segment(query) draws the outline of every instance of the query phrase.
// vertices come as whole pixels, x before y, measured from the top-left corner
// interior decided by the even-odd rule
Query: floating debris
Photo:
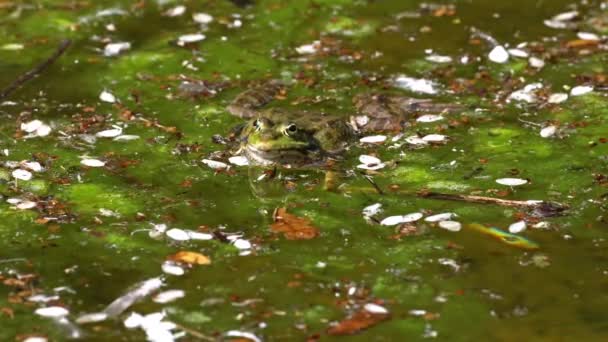
[[[440,221],[438,224],[439,227],[446,230],[453,232],[457,232],[461,230],[462,229],[462,225],[461,223],[456,221],[447,220],[445,221]]]
[[[381,225],[390,226],[399,224],[404,223],[408,223],[417,221],[423,217],[423,214],[416,212],[418,213],[413,213],[405,215],[391,216],[384,219],[380,222]]]
[[[105,90],[100,93],[99,98],[102,102],[112,103],[116,103],[117,101],[116,97],[111,93]]]
[[[204,159],[203,158],[202,163],[213,169],[219,170],[220,169],[226,169],[230,166],[228,164],[218,161],[208,159]]]
[[[382,204],[378,203],[376,203],[369,206],[365,207],[362,211],[363,216],[368,217],[374,216],[382,211],[381,206],[382,208]]]
[[[233,244],[237,249],[242,250],[248,250],[252,248],[252,244],[248,240],[242,239],[237,239],[233,241]]]
[[[177,290],[175,289],[173,290],[167,290],[157,294],[158,295],[154,296],[152,300],[157,303],[165,304],[166,303],[172,302],[178,299],[185,297],[185,291],[181,290]]]
[[[529,53],[528,52],[518,48],[513,48],[508,50],[508,53],[512,56],[520,58],[527,58],[529,57]]]
[[[164,312],[151,313],[144,316],[134,312],[123,322],[127,329],[141,328],[146,334],[146,340],[153,342],[172,342],[183,335],[181,334],[173,334],[172,330],[174,330],[178,327],[172,322],[168,321],[164,321],[165,316]]]
[[[137,302],[150,295],[162,287],[165,284],[160,276],[155,278],[151,278],[141,282],[132,287],[128,292],[116,299],[105,308],[102,312],[106,314],[110,318],[116,317],[121,314],[127,309]]]
[[[171,17],[177,17],[183,15],[186,11],[186,6],[180,5],[169,9],[163,13],[164,16]]]
[[[57,306],[53,306],[49,307],[41,308],[35,310],[35,314],[39,315],[40,316],[50,318],[58,318],[66,316],[69,314],[69,311],[63,307]]]
[[[580,96],[593,92],[594,88],[591,86],[577,86],[573,88],[572,88],[570,92],[570,95],[573,96]]]
[[[545,65],[545,61],[539,58],[535,57],[530,57],[528,61],[530,66],[537,69],[542,69]]]
[[[523,88],[513,92],[507,97],[507,102],[514,101],[518,101],[530,103],[535,103],[537,100],[536,91],[541,89],[543,87],[542,83],[533,83],[527,85]]]
[[[528,180],[524,179],[512,178],[503,178],[495,180],[497,181],[495,182],[502,185],[511,186],[518,186],[523,185],[528,183]]]
[[[561,13],[547,20],[544,20],[544,24],[548,27],[556,29],[571,29],[577,26],[571,22],[579,16],[579,11],[570,11],[568,12]]]
[[[373,136],[368,136],[360,138],[360,142],[363,143],[367,143],[376,144],[384,142],[388,139],[387,138],[385,135],[375,135]]]
[[[81,164],[90,167],[104,167],[106,163],[102,161],[95,159],[83,159],[82,161],[81,159]]]
[[[96,137],[107,138],[114,138],[120,136],[122,133],[122,128],[115,126],[115,128],[101,131],[96,133],[95,135]]]
[[[248,159],[244,156],[233,156],[228,159],[228,160],[231,164],[239,166],[248,166],[249,164],[249,163]]]
[[[434,63],[445,64],[450,63],[453,61],[452,57],[448,56],[438,55],[430,55],[425,58],[426,60]]]
[[[314,54],[319,50],[320,46],[320,41],[317,40],[310,44],[301,45],[301,46],[295,48],[296,52],[299,54],[303,55],[310,54]]]
[[[14,207],[20,210],[27,210],[32,209],[37,207],[37,203],[32,201],[23,201],[19,203]]]
[[[20,129],[30,134],[24,138],[43,137],[49,135],[51,131],[51,127],[45,124],[39,120],[33,120],[26,123],[21,123]]]
[[[503,64],[506,63],[509,59],[509,53],[503,46],[499,45],[495,46],[488,56],[489,60],[495,63]]]
[[[99,312],[95,313],[85,314],[78,317],[75,322],[78,324],[82,324],[95,323],[104,321],[108,319],[108,315],[106,313],[102,312]]]
[[[416,120],[417,122],[426,123],[430,123],[442,120],[444,119],[444,117],[440,115],[428,114],[427,115],[423,115],[417,118]]]
[[[436,143],[443,142],[447,140],[447,136],[438,134],[431,134],[423,137],[422,138],[423,141],[431,143]]]
[[[214,21],[213,16],[212,16],[206,13],[196,13],[192,15],[193,20],[197,23],[205,25],[207,25]]]
[[[161,266],[162,271],[166,274],[177,276],[181,276],[185,274],[185,272],[184,268],[171,261],[165,261]]]
[[[364,310],[365,310],[373,314],[389,314],[389,312],[385,307],[372,303],[368,303],[364,305]]]
[[[188,34],[180,36],[177,43],[180,46],[185,46],[186,44],[190,44],[194,43],[199,42],[205,39],[207,37],[203,34],[199,33],[196,33],[192,34]]]
[[[522,220],[512,224],[508,227],[509,232],[513,234],[515,234],[519,233],[523,231],[527,228],[526,222]]]
[[[359,161],[363,164],[358,165],[357,168],[367,170],[378,170],[383,168],[387,165],[381,162],[381,160],[373,156],[367,155],[362,155],[359,157]]]
[[[425,218],[425,221],[428,222],[436,222],[449,220],[456,216],[456,214],[447,212],[449,213],[442,213],[430,216]]]
[[[541,137],[543,138],[547,138],[551,137],[555,135],[557,131],[557,127],[554,125],[549,125],[551,126],[547,126],[541,129],[540,134]]]
[[[583,40],[592,41],[598,41],[602,39],[597,35],[598,34],[587,32],[578,32],[577,35],[578,38]]]
[[[262,340],[252,333],[243,331],[232,330],[225,333],[225,336],[229,338],[241,338],[246,339],[253,342],[262,342]]]
[[[566,93],[555,93],[551,95],[550,95],[547,101],[549,103],[553,104],[557,104],[562,103],[568,100],[569,95]]]
[[[394,79],[394,85],[399,88],[407,90],[418,93],[429,94],[439,94],[438,86],[435,82],[425,79],[420,79],[404,76],[399,76]]]
[[[136,140],[140,138],[138,135],[120,135],[113,138],[113,141],[129,141]]]
[[[26,170],[21,169],[17,169],[12,171],[12,176],[16,179],[27,181],[31,180],[33,176],[32,173]]]
[[[117,56],[118,55],[122,52],[129,50],[131,48],[131,44],[128,42],[119,42],[117,43],[111,43],[107,44],[104,48],[104,56],[109,57]],[[103,101],[106,102],[110,102],[108,101]],[[112,103],[114,102],[113,100]]]
[[[424,140],[420,137],[416,135],[415,135],[405,138],[405,140],[408,144],[420,146],[421,145],[428,145],[428,142]]]
[[[167,237],[171,238],[172,240],[179,241],[186,241],[190,240],[190,235],[185,231],[181,229],[177,228],[172,228],[166,232]]]

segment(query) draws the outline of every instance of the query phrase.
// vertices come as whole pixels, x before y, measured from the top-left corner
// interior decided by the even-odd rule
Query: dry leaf
[[[206,256],[196,252],[186,251],[181,251],[169,256],[167,259],[172,261],[185,263],[193,265],[207,265],[211,263],[211,260]]]
[[[312,239],[318,236],[319,233],[317,228],[312,225],[310,220],[306,218],[300,217],[287,213],[286,208],[277,208],[273,216],[274,222],[271,226],[272,231],[279,233],[283,233],[284,237],[290,240],[305,240]]]
[[[600,42],[596,40],[575,39],[567,42],[566,45],[567,48],[578,48],[593,47],[598,46]]]
[[[389,314],[377,313],[372,313],[366,310],[362,310],[357,312],[348,318],[342,321],[335,325],[328,328],[326,332],[330,335],[350,335],[355,334],[361,331],[371,327],[389,318],[390,316]]]

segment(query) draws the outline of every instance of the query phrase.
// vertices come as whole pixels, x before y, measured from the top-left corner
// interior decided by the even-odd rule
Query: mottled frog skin
[[[436,113],[460,109],[458,105],[435,104],[425,99],[417,99],[396,95],[361,94],[355,97],[354,104],[359,114],[350,117],[350,119],[321,112],[278,108],[263,109],[263,106],[272,101],[285,85],[279,81],[270,81],[259,86],[254,87],[238,95],[227,108],[230,113],[249,120],[238,131],[237,138],[240,150],[253,165],[275,165],[302,166],[323,164],[330,158],[338,156],[362,133],[401,130],[407,123],[413,113]]]

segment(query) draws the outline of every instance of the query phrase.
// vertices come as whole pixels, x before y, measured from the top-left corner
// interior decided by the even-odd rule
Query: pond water
[[[66,52],[39,76],[5,98],[0,106],[0,217],[0,339],[23,341],[81,339],[89,341],[304,340],[536,340],[605,340],[608,335],[608,241],[608,77],[606,73],[608,10],[602,1],[377,1],[353,0],[165,1],[45,1],[0,1],[0,84],[3,88],[50,56],[64,38],[73,42]],[[279,78],[287,85],[269,106],[323,111],[346,120],[357,115],[352,98],[361,93],[396,94],[461,105],[460,110],[417,120],[423,113],[411,112],[403,128],[369,134],[388,137],[381,143],[353,142],[337,165],[340,185],[333,191],[323,190],[323,168],[269,170],[230,164],[230,135],[244,120],[229,114],[225,107],[243,90]],[[486,197],[510,201],[540,200],[569,206],[560,216],[543,217],[523,207],[420,197],[427,192]],[[385,164],[375,172],[358,168],[360,155],[373,155]],[[451,212],[450,223],[426,222],[425,217]],[[424,217],[411,223],[387,224],[418,216]],[[497,236],[520,240],[520,245],[499,240]],[[390,216],[421,214],[387,220]]]

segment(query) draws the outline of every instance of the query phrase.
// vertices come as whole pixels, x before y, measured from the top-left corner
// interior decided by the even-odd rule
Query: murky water
[[[230,332],[250,340],[424,340],[604,340],[608,334],[608,258],[606,254],[608,149],[604,26],[600,25],[606,13],[601,2],[541,1],[446,1],[430,4],[419,1],[267,0],[240,7],[229,1],[192,1],[0,2],[0,84],[6,85],[52,53],[61,39],[70,38],[74,44],[51,68],[10,96],[0,107],[1,184],[0,306],[2,340],[26,340],[28,336],[44,336],[57,341],[78,333],[86,340],[143,340],[145,327],[124,327],[129,315],[164,312],[174,335],[186,332],[182,340],[229,339]],[[279,170],[274,181],[257,181],[258,171],[235,165],[219,171],[202,162],[203,158],[228,163],[227,146],[214,142],[216,133],[225,136],[243,120],[231,116],[224,107],[252,83],[278,78],[294,84],[272,106],[317,108],[347,118],[355,113],[351,97],[364,92],[399,94],[463,104],[465,109],[433,123],[418,122],[414,114],[403,132],[390,131],[384,144],[353,143],[341,164],[343,191],[325,192],[321,170]],[[519,208],[420,198],[414,194],[421,189],[447,194],[474,195],[511,200],[545,200],[570,205],[564,217],[538,218]],[[113,317],[94,323],[75,324],[81,315],[100,311],[144,280],[160,277],[165,284]],[[320,233],[311,240],[289,240],[271,230],[275,207],[309,221]],[[511,224],[524,220],[528,228],[517,234],[539,244],[539,250],[520,250],[467,226],[475,222],[507,231]],[[427,216],[450,212],[465,228],[453,233],[423,220],[401,227],[375,224],[387,217],[419,212]],[[388,166],[369,174],[384,194],[376,193],[357,167],[360,154],[375,155]],[[400,88],[396,79],[406,77],[433,81],[437,94],[423,94]],[[174,264],[166,261],[182,250],[210,257],[209,265]],[[445,134],[446,142],[421,146],[409,144],[405,137]],[[493,63],[488,56],[497,44],[515,50],[505,63]],[[165,304],[153,301],[157,292],[182,289],[184,297]],[[567,94],[576,86],[590,86],[594,91],[559,102],[550,95]],[[68,309],[63,324],[35,310],[47,307]],[[335,337],[330,329],[354,316],[350,337]],[[185,81],[205,80],[197,93],[184,93],[179,86]],[[52,128],[48,135],[25,131],[34,119]],[[361,210],[378,202],[383,210],[366,222]],[[527,180],[527,184],[512,187],[495,183],[500,177]],[[131,45],[113,56],[108,43],[127,43]],[[384,308],[390,315],[370,313],[370,302]],[[210,240],[179,238],[194,230]],[[537,90],[513,93],[540,81]],[[551,18],[575,10],[577,15]],[[366,313],[369,325],[356,314]]]

